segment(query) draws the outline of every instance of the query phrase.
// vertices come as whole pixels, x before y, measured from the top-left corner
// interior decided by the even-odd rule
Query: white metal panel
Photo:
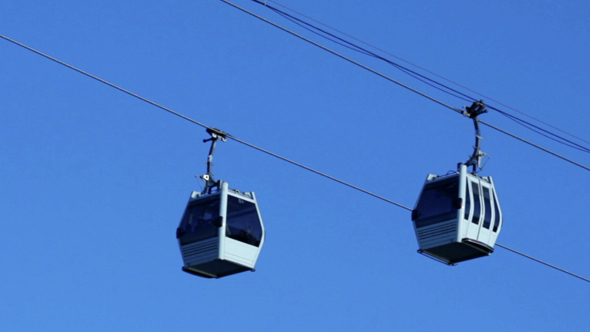
[[[250,268],[254,268],[257,259],[260,252],[260,247],[256,247],[230,238],[225,238],[224,255],[225,259],[239,264]]]
[[[219,226],[219,234],[218,236],[220,240],[219,247],[219,254],[218,254],[221,259],[225,259],[224,253],[225,253],[226,234],[227,220],[227,195],[229,187],[228,188],[228,183],[224,181],[220,181],[220,212],[219,214],[222,218],[222,223],[220,228]]]
[[[460,242],[462,238],[467,237],[468,227],[468,220],[465,219],[466,200],[469,199],[469,195],[470,191],[467,190],[466,169],[467,169],[465,165],[461,165],[459,171],[459,197],[461,200],[461,207],[457,214],[457,222],[458,226],[457,237],[456,241]],[[467,212],[471,215],[472,213],[472,205],[470,205],[470,211]]]

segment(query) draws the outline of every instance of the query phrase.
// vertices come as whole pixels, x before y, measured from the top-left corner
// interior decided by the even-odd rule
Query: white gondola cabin
[[[182,270],[195,275],[208,278],[218,278],[246,271],[253,271],[264,242],[265,232],[254,192],[243,193],[239,191],[229,189],[227,182],[219,181],[219,191],[208,194],[197,192],[192,193],[177,231],[177,236],[184,264]]]
[[[446,176],[440,176],[429,174],[412,213],[412,219],[419,246],[419,252],[450,265],[460,262],[488,255],[493,252],[495,243],[502,226],[502,214],[493,181],[491,177],[481,177],[468,173],[466,165],[461,164],[458,173]]]

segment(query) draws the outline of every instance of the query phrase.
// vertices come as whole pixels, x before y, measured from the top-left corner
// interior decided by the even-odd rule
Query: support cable
[[[520,125],[525,127],[532,131],[549,139],[569,147],[586,153],[590,153],[590,148],[584,146],[560,136],[553,133],[549,131],[531,123],[492,106],[487,107],[497,112]]]
[[[584,165],[565,157],[545,148],[541,146],[524,139],[511,133],[499,128],[495,126],[480,120],[480,123],[489,127],[518,140],[541,150],[554,156],[570,163],[586,170],[590,172],[590,167]]]
[[[590,283],[590,279],[581,276],[556,266],[543,261],[531,256],[518,251],[498,243],[496,243],[496,245],[504,249],[517,254],[534,261],[552,268],[582,280]]]
[[[344,47],[364,55],[372,57],[385,62],[423,83],[452,96],[467,102],[474,102],[476,99],[448,86],[434,80],[428,77],[388,59],[360,46],[335,35],[310,23],[304,21],[296,17],[258,0],[251,0],[257,3],[265,6],[286,19],[318,36]],[[347,35],[337,30],[330,28],[342,34]]]
[[[73,66],[65,62],[44,53],[8,37],[0,34],[0,38],[10,42],[57,63],[68,68],[93,79],[134,97],[152,105],[200,126],[206,128],[212,128],[202,123],[192,119],[180,113],[174,111],[168,108],[154,102],[137,94],[118,86],[103,79]]]
[[[398,81],[375,70],[341,54],[290,30],[275,23],[246,9],[226,0],[219,0],[233,7],[258,19],[290,34],[319,48],[320,48],[336,56],[383,78],[404,88],[413,92],[438,104],[456,112],[462,114],[462,110],[455,108],[420,91]]]
[[[254,2],[260,4],[299,26],[327,40],[335,43],[341,46],[371,57],[381,60],[425,84],[456,98],[469,102],[475,102],[475,98],[461,92],[448,86],[390,60],[371,51],[336,35],[272,6],[268,5],[266,1],[264,3],[259,0],[251,0]],[[407,61],[356,38],[296,11],[280,4],[274,1],[269,1],[275,3],[301,16],[325,26],[330,29],[368,46],[390,55],[431,74],[474,93],[487,98],[537,121],[580,140],[588,142],[580,138],[524,113],[484,95],[445,78],[417,65]],[[495,107],[489,106],[489,108],[501,114],[514,121],[518,124],[547,138],[574,149],[589,153],[590,149],[517,117],[501,110]]]
[[[494,102],[498,104],[523,115],[540,123],[586,143],[590,143],[589,141],[557,127],[517,109],[479,92],[434,72],[417,64],[407,60],[385,50],[349,34],[343,31],[337,29],[327,24],[287,6],[277,1],[269,0],[265,0],[265,4],[267,7],[266,2],[272,2],[300,16],[315,22],[329,29],[354,40],[376,50],[402,61],[421,70],[446,81],[486,99]],[[500,111],[491,107],[489,107],[493,110]],[[259,2],[258,0],[254,0],[252,1]]]
[[[120,87],[101,78],[84,71],[58,59],[50,56],[24,44],[0,34],[1,38],[26,49],[77,72],[129,95],[188,121],[210,130],[218,130],[188,117],[130,91]],[[242,140],[232,135],[225,133],[226,137],[240,143],[264,153],[314,173],[379,199],[392,204],[411,212],[413,209],[409,207],[391,200],[329,175],[321,172],[299,163],[291,160]],[[586,281],[590,283],[590,279],[585,278],[555,266],[533,257],[516,251],[498,243],[495,244],[500,247],[550,267],[567,274]],[[509,134],[509,133],[481,121],[479,122],[499,131]],[[452,109],[462,113],[462,111],[446,106]],[[546,150],[538,146],[533,145],[533,146]],[[519,137],[512,136],[521,140]],[[226,2],[225,0],[220,0]]]
[[[226,0],[219,0],[225,3],[264,22],[269,24],[317,47],[322,49],[336,56],[360,67],[387,80],[424,97],[436,103],[460,114],[464,114],[462,110],[451,106],[424,93],[387,76],[375,70],[324,46],[271,21],[246,9]],[[528,144],[538,148],[552,155],[569,162],[586,170],[590,171],[590,168],[547,149],[523,139],[513,134],[486,123],[482,121],[481,123]]]
[[[75,71],[100,82],[154,106],[186,120],[192,123],[196,124],[209,130],[218,130],[202,123],[150,100],[130,91],[120,87],[101,78],[73,66],[65,62],[48,55],[15,40],[0,34],[0,37],[8,41],[35,53]],[[349,187],[379,199],[411,211],[411,208],[403,205],[344,181],[299,163],[277,154],[264,149],[240,139],[230,134],[225,133],[226,137],[235,141],[264,153],[272,156],[319,175]]]
[[[410,211],[412,211],[412,208],[406,206],[391,200],[379,195],[373,193],[354,185],[329,175],[321,172],[299,163],[281,156],[279,155],[249,143],[230,135],[227,136],[227,137],[237,142],[279,159],[304,169],[311,172],[339,183],[351,188],[379,199],[392,204]]]

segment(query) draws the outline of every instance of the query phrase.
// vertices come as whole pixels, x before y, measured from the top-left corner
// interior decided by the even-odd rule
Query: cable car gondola
[[[444,176],[429,174],[411,215],[419,246],[418,252],[434,259],[450,265],[460,262],[489,255],[493,252],[495,243],[502,226],[502,214],[494,183],[491,177],[480,177],[475,173],[483,155],[479,149],[480,136],[477,115],[487,112],[482,102],[475,102],[464,114],[473,118],[476,130],[476,144],[474,153],[466,164],[459,164],[458,172]],[[473,167],[472,174],[467,171],[468,165]]]
[[[260,214],[255,194],[251,192],[242,192],[238,190],[230,189],[228,183],[224,181],[214,181],[211,174],[212,159],[217,139],[225,140],[225,134],[219,130],[208,128],[207,132],[213,137],[204,141],[212,141],[207,164],[207,174],[202,176],[205,181],[205,189],[201,192],[193,191],[190,197],[176,234],[184,263],[182,270],[188,273],[207,278],[218,278],[246,271],[253,271],[264,242],[265,234],[264,226]]]

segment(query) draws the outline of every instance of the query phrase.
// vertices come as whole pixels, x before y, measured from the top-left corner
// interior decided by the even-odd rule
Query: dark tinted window
[[[474,182],[470,182],[471,184],[473,195],[473,200],[474,210],[472,222],[475,224],[479,224],[480,217],[481,211],[481,205],[479,193],[479,188],[478,184]]]
[[[458,177],[454,177],[449,179],[434,183],[427,184],[423,190],[416,208],[419,214],[415,221],[417,227],[421,227],[443,221],[453,219],[457,217],[457,210],[454,204],[458,198]]]
[[[179,237],[181,244],[186,244],[195,242],[201,240],[216,237],[218,236],[219,214],[219,195],[215,195],[214,197],[206,198],[192,202],[186,209],[180,226],[181,236]]]
[[[501,222],[501,212],[499,208],[498,203],[496,199],[494,199],[495,216],[494,221],[493,231],[496,232],[497,232]]]
[[[259,246],[262,238],[262,228],[255,204],[230,195],[228,195],[227,222],[226,235],[231,238],[236,240],[256,246]]]
[[[491,222],[492,208],[490,192],[489,188],[482,186],[483,195],[485,207],[485,211],[483,227],[489,230]]]

